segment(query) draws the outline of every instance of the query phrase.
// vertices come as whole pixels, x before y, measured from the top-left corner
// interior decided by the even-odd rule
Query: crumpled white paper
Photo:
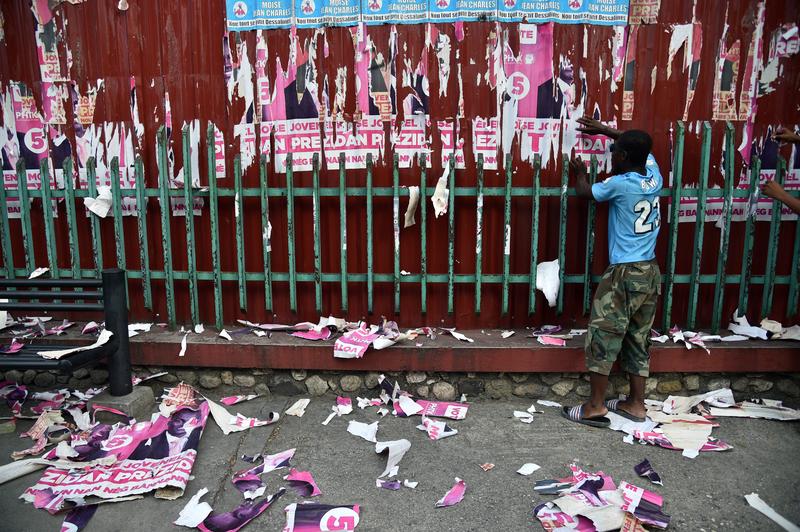
[[[557,259],[553,261],[539,263],[537,266],[536,283],[536,288],[544,293],[550,307],[555,307],[560,287],[559,272],[559,261]]]
[[[108,215],[113,203],[112,195],[110,186],[101,186],[97,188],[98,197],[93,198],[88,197],[84,198],[84,203],[87,209],[103,219]]]

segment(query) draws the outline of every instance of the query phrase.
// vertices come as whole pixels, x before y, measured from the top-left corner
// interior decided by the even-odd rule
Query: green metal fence
[[[366,187],[346,187],[344,156],[339,161],[339,187],[319,187],[319,160],[315,157],[312,187],[294,187],[291,158],[287,162],[285,187],[268,187],[266,157],[260,159],[260,187],[242,188],[241,161],[237,154],[233,166],[234,188],[218,188],[215,173],[214,130],[210,124],[207,132],[208,189],[193,189],[190,165],[185,163],[184,189],[169,188],[167,138],[163,125],[157,135],[158,188],[146,188],[141,155],[134,162],[136,189],[120,189],[118,159],[111,161],[112,210],[117,267],[126,268],[125,240],[134,236],[123,232],[121,197],[136,197],[138,245],[142,267],[140,271],[128,271],[129,278],[142,280],[144,306],[153,309],[152,283],[164,282],[168,324],[176,326],[175,280],[187,280],[191,321],[199,324],[198,287],[201,282],[213,284],[215,321],[218,328],[223,326],[222,281],[237,281],[240,309],[247,310],[247,283],[264,283],[266,310],[273,310],[273,283],[288,283],[291,310],[297,311],[297,283],[313,283],[317,312],[322,312],[322,283],[340,283],[342,311],[348,308],[348,283],[366,283],[368,311],[372,311],[375,283],[392,283],[395,312],[400,312],[400,283],[419,285],[422,314],[427,311],[427,287],[433,283],[447,283],[447,311],[454,312],[454,285],[467,283],[475,285],[475,312],[481,312],[481,294],[484,283],[502,285],[501,312],[508,313],[510,284],[527,284],[530,295],[528,313],[536,313],[535,291],[541,198],[559,197],[559,254],[561,287],[556,308],[560,315],[564,304],[564,289],[578,284],[583,289],[583,313],[590,311],[592,284],[600,278],[592,273],[596,206],[588,204],[584,272],[564,273],[567,244],[567,197],[576,193],[567,187],[568,165],[564,157],[560,188],[540,186],[541,159],[534,159],[532,187],[513,186],[510,156],[506,158],[504,187],[485,187],[482,157],[478,160],[476,186],[455,187],[455,170],[451,160],[448,178],[448,266],[446,274],[427,271],[427,201],[433,191],[426,187],[426,155],[419,156],[420,273],[401,276],[399,239],[394,240],[392,273],[373,272],[373,200],[377,197],[392,197],[395,234],[399,231],[399,198],[409,193],[399,186],[398,156],[392,158],[392,187],[373,187],[373,159],[367,158]],[[699,186],[691,188],[682,186],[684,146],[684,124],[677,123],[674,150],[673,187],[661,191],[676,207],[682,198],[696,198],[701,206],[707,198],[722,197],[727,208],[723,217],[719,257],[715,274],[700,274],[704,234],[704,209],[697,210],[691,274],[675,273],[679,210],[673,207],[669,215],[668,246],[663,295],[663,328],[672,323],[673,290],[677,284],[689,284],[689,305],[685,323],[690,329],[696,325],[699,286],[712,283],[715,288],[711,328],[716,331],[720,327],[725,285],[739,284],[738,308],[745,310],[752,285],[764,285],[762,314],[767,316],[772,308],[774,285],[788,285],[788,315],[796,314],[798,306],[798,275],[800,271],[800,225],[796,226],[790,275],[775,275],[781,209],[772,209],[765,275],[752,274],[755,223],[754,209],[747,210],[741,274],[726,274],[730,235],[732,198],[753,198],[759,174],[759,160],[754,157],[749,190],[734,189],[734,157],[726,157],[724,188],[707,188],[712,127],[703,123]],[[0,189],[0,212],[5,212],[8,199],[20,199],[24,268],[15,268],[10,223],[5,216],[1,221],[3,267],[7,277],[26,276],[36,267],[29,198],[40,198],[44,205],[54,198],[65,198],[67,232],[69,236],[70,268],[58,268],[54,220],[44,208],[44,229],[48,263],[52,277],[99,277],[103,262],[103,244],[100,233],[101,220],[92,214],[90,222],[94,269],[80,267],[75,199],[96,196],[95,163],[91,158],[87,164],[88,188],[75,190],[71,179],[65,179],[64,190],[51,190],[46,159],[41,166],[41,189],[28,191],[24,164],[17,165],[18,190]],[[514,198],[531,198],[531,251],[529,273],[510,273],[510,253],[503,253],[501,274],[487,274],[482,271],[484,240],[480,230],[477,237],[474,274],[455,274],[455,197],[475,197],[478,226],[482,224],[484,197],[503,197],[504,237],[508,238],[511,225],[511,205]],[[286,198],[288,271],[272,271],[271,250],[263,243],[263,271],[245,271],[244,197],[260,198],[262,233],[269,231],[269,198]],[[197,271],[193,215],[185,216],[187,270],[173,269],[173,254],[180,252],[172,246],[169,199],[181,196],[189,212],[195,197],[207,198],[211,233],[211,271]],[[341,255],[339,272],[321,271],[320,197],[339,197]],[[363,197],[366,204],[367,272],[350,272],[347,268],[347,197]],[[313,197],[313,272],[296,271],[295,198]],[[237,271],[222,271],[218,205],[220,197],[233,197],[236,203],[235,232],[237,256]],[[163,253],[163,269],[151,270],[148,252],[148,231],[145,198],[160,198],[160,219]],[[724,140],[727,154],[734,154],[734,129],[727,123]],[[786,173],[786,162],[780,159],[775,178],[781,184]],[[189,161],[188,129],[183,132],[183,161]],[[66,176],[73,175],[73,162],[69,158],[62,165]],[[590,167],[590,180],[596,180],[597,162],[593,156]]]

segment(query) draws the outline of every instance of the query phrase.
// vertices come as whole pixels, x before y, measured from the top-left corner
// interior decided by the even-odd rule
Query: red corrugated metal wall
[[[101,78],[106,82],[98,97],[94,121],[130,121],[129,78],[135,77],[140,113],[145,126],[143,154],[148,187],[157,187],[155,131],[164,121],[164,96],[168,90],[174,125],[196,118],[216,123],[226,134],[229,176],[219,186],[232,186],[233,124],[238,123],[244,109],[241,100],[229,105],[223,75],[222,37],[225,31],[224,1],[180,2],[161,0],[132,0],[126,12],[117,11],[116,2],[91,0],[79,5],[61,4],[54,12],[66,21],[63,35],[74,60],[68,75],[85,89],[86,83]],[[682,69],[682,50],[673,59],[672,76],[667,80],[667,62],[671,25],[692,22],[692,1],[663,1],[657,23],[640,27],[637,44],[634,118],[620,126],[649,130],[654,138],[654,152],[666,177],[670,164],[669,132],[671,124],[681,119],[686,97],[686,74]],[[541,305],[532,320],[527,314],[527,285],[511,286],[509,315],[500,316],[500,285],[484,285],[482,313],[474,314],[474,286],[455,285],[455,316],[447,315],[445,284],[430,286],[428,316],[421,317],[418,285],[402,285],[401,315],[394,315],[391,285],[376,284],[374,316],[394,316],[403,326],[446,323],[466,328],[521,326],[541,322],[582,323],[582,285],[567,285],[563,318]],[[487,71],[486,42],[494,23],[465,23],[465,40],[456,43],[453,24],[439,24],[439,30],[451,36],[453,70],[445,97],[440,97],[435,53],[429,54],[431,122],[456,115],[458,82],[455,54],[459,48],[465,104],[460,126],[466,140],[467,169],[456,173],[457,186],[475,185],[470,136],[472,118],[493,116],[496,96],[484,83],[476,87],[476,77]],[[702,23],[703,39],[701,70],[689,117],[692,122],[712,119],[712,95],[719,44],[728,15],[727,44],[741,38],[742,57],[736,86],[740,89],[744,63],[755,22],[756,1],[696,0],[696,19]],[[598,59],[611,65],[611,27],[588,26],[589,57],[583,58],[583,25],[555,25],[554,65],[562,54],[586,73],[589,109],[597,102],[604,117],[621,116],[622,90],[611,93],[609,80],[600,81]],[[2,1],[6,38],[0,46],[1,82],[24,81],[42,101],[34,32],[36,24],[27,1]],[[764,135],[769,125],[799,123],[800,53],[782,61],[783,70],[772,93],[760,98],[754,135]],[[484,273],[502,273],[503,198],[487,198],[484,209]],[[474,199],[460,198],[456,201],[456,273],[474,272],[475,220]],[[530,249],[530,200],[518,198],[513,201],[512,273],[527,273]],[[348,201],[348,259],[350,272],[366,272],[365,206],[362,199]],[[375,198],[375,271],[392,272],[391,198]],[[338,198],[322,198],[322,270],[339,271]],[[569,199],[567,273],[583,273],[586,209],[577,199]],[[352,74],[355,51],[347,28],[327,28],[330,57],[319,59],[320,76],[335,79],[337,66],[346,65]],[[314,320],[313,283],[298,284],[298,316],[289,313],[287,284],[274,283],[275,321]],[[313,271],[311,198],[297,198],[297,271]],[[542,261],[558,257],[558,198],[544,198],[542,203],[539,256]],[[447,219],[430,217],[428,228],[428,272],[447,272]],[[270,202],[274,270],[287,272],[285,201]],[[247,271],[261,270],[259,199],[245,199],[245,241],[254,243],[247,255]],[[220,200],[223,271],[236,271],[232,198]],[[416,62],[425,43],[423,25],[398,26],[398,77],[406,56]],[[779,24],[800,21],[800,3],[790,0],[766,3],[765,44]],[[419,225],[401,231],[401,269],[419,271]],[[198,269],[211,270],[208,212],[195,219]],[[777,274],[789,275],[796,223],[784,222],[780,234]],[[690,273],[694,223],[680,224],[676,273]],[[288,30],[268,31],[270,81],[274,80],[275,57],[287,62]],[[263,283],[249,283],[247,318],[256,322],[274,319],[264,309]],[[722,185],[720,166],[724,122],[714,122],[709,186]],[[716,272],[719,229],[706,225],[701,273]],[[700,137],[688,133],[683,183],[694,184],[699,166]],[[727,273],[740,272],[744,222],[733,222]],[[186,269],[184,221],[176,217],[172,222],[174,268]],[[154,269],[163,259],[157,209],[149,209],[150,256]],[[601,273],[607,262],[604,206],[599,211],[594,273]],[[350,283],[350,319],[366,316],[366,285]],[[764,273],[768,223],[758,223],[753,272]],[[213,321],[213,294],[210,282],[200,282],[201,320]],[[339,284],[323,285],[323,311],[339,315]],[[713,284],[700,288],[698,318],[701,324],[710,322]],[[676,285],[673,315],[679,323],[687,311],[688,285]],[[223,285],[225,316],[239,315],[235,282]],[[83,267],[92,268],[88,223],[79,215]],[[531,164],[514,160],[514,186],[531,186]],[[178,281],[176,285],[178,319],[188,320],[187,283]],[[135,283],[130,293],[134,319],[151,319]],[[786,317],[787,285],[775,288],[773,318]],[[106,264],[114,265],[113,231],[110,220],[103,223]],[[379,50],[388,55],[389,26],[369,28]],[[428,172],[430,188],[441,174],[438,135],[433,135],[433,168]],[[727,286],[723,321],[737,306],[738,286]],[[542,186],[559,186],[561,169],[551,166],[542,172]],[[163,283],[154,282],[154,314],[165,315]],[[375,170],[375,186],[391,186],[391,168],[380,164]],[[128,268],[140,268],[136,238],[127,238]],[[66,231],[59,229],[59,262],[66,268],[69,260]],[[417,184],[419,168],[400,171],[400,184]],[[321,171],[320,186],[338,186],[338,172]],[[485,186],[503,186],[503,172],[486,171]],[[668,225],[663,225],[657,256],[664,267]],[[258,187],[257,166],[253,165],[243,178],[244,186]],[[752,289],[749,311],[759,313],[761,286]],[[348,185],[364,184],[365,171],[348,171]],[[270,186],[285,186],[285,175],[269,172]],[[351,75],[346,106],[352,112],[356,107]],[[296,174],[297,186],[311,186],[309,171]],[[255,53],[255,32],[243,32],[251,55]],[[128,216],[124,221],[127,234],[136,235],[136,219]],[[41,211],[34,218],[34,231],[41,236]],[[45,257],[44,238],[37,240],[37,256]],[[658,66],[656,86],[651,95],[651,71]],[[181,167],[180,144],[175,142],[176,167]],[[201,157],[201,182],[206,183],[205,156]],[[23,255],[20,241],[14,241],[17,260]],[[398,84],[398,102],[409,91]],[[12,234],[19,234],[19,221],[12,220]],[[67,105],[67,123],[72,123],[72,108]],[[314,30],[298,30],[302,40]],[[743,122],[735,122],[738,142]]]

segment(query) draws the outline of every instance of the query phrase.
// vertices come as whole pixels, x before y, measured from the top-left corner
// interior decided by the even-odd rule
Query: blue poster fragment
[[[404,24],[423,23],[428,22],[428,0],[362,0],[361,17],[362,21],[369,25],[384,24]]]
[[[459,20],[467,22],[483,20],[492,21],[497,19],[497,13],[498,3],[505,0],[458,0],[458,4]]]
[[[497,0],[498,8],[498,20],[505,22],[521,21],[524,17],[528,23],[541,23],[550,21],[570,24],[585,23],[599,25],[626,25],[628,16],[629,0]]]
[[[226,0],[227,26],[229,31],[237,31],[255,29],[274,29],[291,27],[293,20],[293,0]]]
[[[429,21],[435,23],[439,22],[441,23],[454,22],[461,19],[459,18],[458,0],[429,0],[429,14],[428,12]]]

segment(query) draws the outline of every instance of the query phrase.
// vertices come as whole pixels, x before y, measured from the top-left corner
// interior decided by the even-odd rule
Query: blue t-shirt
[[[663,180],[656,162],[651,153],[646,161],[646,176],[633,172],[612,176],[603,181],[592,186],[592,193],[595,200],[599,202],[609,201],[608,235],[610,264],[619,264],[651,260],[655,258],[655,246],[660,227],[659,193],[663,185]]]

